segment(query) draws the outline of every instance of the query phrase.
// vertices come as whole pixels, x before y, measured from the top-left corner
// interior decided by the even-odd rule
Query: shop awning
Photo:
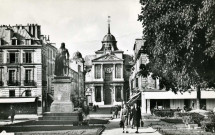
[[[131,99],[126,103],[130,104],[133,104],[136,100],[140,98],[141,94],[141,92],[140,92],[136,94],[131,97]]]
[[[35,99],[37,98],[0,98],[0,103],[22,103],[31,102],[35,102]]]
[[[189,91],[187,91],[183,93],[178,92],[176,95],[174,92],[170,91],[154,91],[156,92],[150,91],[152,92],[143,92],[145,100],[146,99],[196,99],[197,95],[196,91],[187,92]]]
[[[52,101],[53,99],[54,101],[54,96],[52,94],[48,94],[48,95]]]

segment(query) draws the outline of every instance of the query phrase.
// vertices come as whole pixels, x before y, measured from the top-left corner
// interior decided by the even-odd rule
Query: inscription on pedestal
[[[54,113],[70,113],[74,111],[74,106],[70,98],[71,92],[71,78],[69,77],[55,77],[53,81],[54,89],[54,100],[52,104],[51,105],[51,112]]]

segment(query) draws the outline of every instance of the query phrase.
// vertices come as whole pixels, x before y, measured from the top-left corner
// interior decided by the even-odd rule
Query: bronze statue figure
[[[56,54],[55,65],[55,75],[58,76],[66,76],[68,75],[69,61],[69,56],[70,56],[68,51],[65,47],[65,43],[61,43],[61,46],[59,50],[58,51],[57,56]]]

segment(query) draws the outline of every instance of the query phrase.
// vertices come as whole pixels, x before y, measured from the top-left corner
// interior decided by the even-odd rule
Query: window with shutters
[[[19,86],[20,84],[21,83],[17,80],[15,79],[18,79],[18,76],[15,75],[18,75],[18,68],[17,70],[17,74],[15,69],[12,70],[7,71],[9,72],[8,77],[7,85],[10,86]]]
[[[115,95],[116,97],[115,98],[117,102],[123,101],[122,100],[122,96],[121,91],[122,87],[120,86],[116,86],[115,89]]]
[[[18,63],[19,61],[19,53],[15,52],[10,52],[12,53],[7,53],[7,62],[10,63]]]
[[[25,70],[25,80],[30,81],[31,79],[31,70]]]
[[[101,86],[95,86],[95,98],[96,102],[101,102]]]
[[[121,64],[116,64],[115,71],[115,77],[117,78],[121,78],[121,67],[122,69]]]
[[[3,52],[0,52],[0,63],[3,63]]]
[[[23,54],[23,63],[32,63],[32,52],[26,52],[24,53]]]
[[[15,82],[15,70],[9,70],[9,82]]]
[[[101,65],[95,65],[95,79],[100,79],[101,77]]]

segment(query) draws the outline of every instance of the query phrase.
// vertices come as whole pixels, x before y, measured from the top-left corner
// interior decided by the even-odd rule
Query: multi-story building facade
[[[146,65],[149,62],[147,54],[144,53],[144,40],[142,39],[136,39],[133,50],[134,52],[134,64],[132,70],[132,72],[129,81],[130,79],[130,98],[129,103],[136,102],[141,105],[142,114],[143,113],[151,113],[151,109],[157,108],[162,109],[176,109],[179,107],[181,110],[185,105],[187,108],[192,107],[196,110],[196,105],[197,93],[195,89],[182,93],[178,92],[177,94],[171,91],[167,91],[164,89],[160,90],[159,83],[159,79],[153,79],[151,75],[151,73],[148,77],[144,77],[139,74],[140,69],[142,65]],[[214,107],[215,98],[215,94],[214,90],[201,90],[201,106],[202,106],[206,105],[206,109],[211,111]]]
[[[82,54],[78,51],[74,53],[72,58],[70,59],[70,63],[69,76],[72,77],[72,88],[71,93],[72,93],[71,97],[72,95],[72,100],[74,104],[75,107],[81,106],[82,101],[84,100],[84,95],[85,97],[84,92],[84,59],[82,58]]]
[[[0,74],[0,80],[1,84],[0,89],[0,108],[5,109],[9,108],[12,104],[16,109],[16,113],[42,113],[43,105],[43,78],[42,76],[43,72],[43,68],[42,53],[44,48],[44,44],[40,38],[41,33],[40,30],[40,25],[36,25],[31,24],[26,26],[19,25],[13,26],[0,26]]]
[[[44,112],[45,111],[49,111],[50,109],[51,104],[54,99],[53,97],[54,93],[54,88],[52,84],[52,79],[54,78],[55,64],[55,59],[57,52],[57,48],[54,46],[57,46],[53,43],[50,43],[49,37],[41,35],[40,37],[43,45],[42,54],[42,74],[43,72],[42,76],[43,80],[42,78],[43,93],[42,93],[44,101],[43,99]]]
[[[87,74],[86,72],[85,80],[85,84],[87,100],[87,103],[91,103],[94,105],[121,105],[123,100],[124,101],[125,101],[127,96],[128,85],[126,85],[126,83],[128,84],[128,75],[130,71],[130,67],[124,64],[129,64],[128,60],[131,60],[131,56],[127,55],[125,55],[123,51],[119,50],[117,46],[117,42],[115,38],[110,32],[110,24],[108,24],[108,31],[107,35],[105,35],[102,41],[102,46],[100,50],[96,51],[95,50],[95,55],[87,55],[85,58],[85,63]]]

